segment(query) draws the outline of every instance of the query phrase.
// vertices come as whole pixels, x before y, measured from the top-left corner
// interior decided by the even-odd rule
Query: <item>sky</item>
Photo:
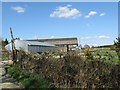
[[[2,0],[2,2],[119,2],[119,0]]]
[[[12,27],[13,33],[15,38],[20,38],[26,40],[31,39],[35,39],[54,38],[68,38],[77,37],[79,41],[80,44],[87,44],[96,46],[97,45],[101,45],[112,44],[114,40],[118,37],[118,3],[116,2],[66,2],[15,2],[3,2],[2,5],[2,36],[5,40],[6,37],[10,42],[11,37],[10,36],[10,27]]]

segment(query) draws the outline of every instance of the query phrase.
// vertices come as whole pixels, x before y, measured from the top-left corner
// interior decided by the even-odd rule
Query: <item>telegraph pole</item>
[[[11,36],[12,40],[11,38],[12,50],[12,60],[15,65],[16,62],[16,58],[17,60],[16,55],[17,55],[15,47],[13,34],[12,32],[12,28],[10,26],[10,32]]]

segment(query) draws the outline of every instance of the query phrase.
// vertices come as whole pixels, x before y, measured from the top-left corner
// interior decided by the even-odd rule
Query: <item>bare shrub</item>
[[[18,56],[18,61],[16,65],[16,70],[18,70],[22,72],[29,72],[35,74],[40,74],[42,77],[50,82],[50,86],[48,87],[66,88],[103,88],[119,88],[120,86],[119,87],[120,79],[119,81],[120,75],[120,69],[119,71],[120,65],[115,65],[108,63],[103,62],[95,60],[87,61],[88,60],[83,60],[83,58],[74,53],[69,53],[64,56],[61,60],[57,61],[58,60],[51,60],[50,58],[46,58],[45,54],[26,53],[22,51],[19,51]]]

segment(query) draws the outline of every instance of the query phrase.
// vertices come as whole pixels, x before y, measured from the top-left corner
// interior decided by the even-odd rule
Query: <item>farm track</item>
[[[4,64],[1,60],[0,63],[0,89],[15,89],[19,88],[17,89],[21,88],[21,86],[18,81],[14,79],[9,75],[6,73],[4,68],[6,63],[7,65],[8,63],[9,62],[4,62]]]

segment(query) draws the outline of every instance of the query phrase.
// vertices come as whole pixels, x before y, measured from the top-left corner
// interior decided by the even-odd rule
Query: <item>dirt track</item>
[[[21,88],[20,84],[18,82],[5,72],[4,68],[6,64],[7,65],[12,64],[12,61],[11,60],[7,61],[0,61],[0,89],[5,88],[10,89],[8,88],[13,89]]]

